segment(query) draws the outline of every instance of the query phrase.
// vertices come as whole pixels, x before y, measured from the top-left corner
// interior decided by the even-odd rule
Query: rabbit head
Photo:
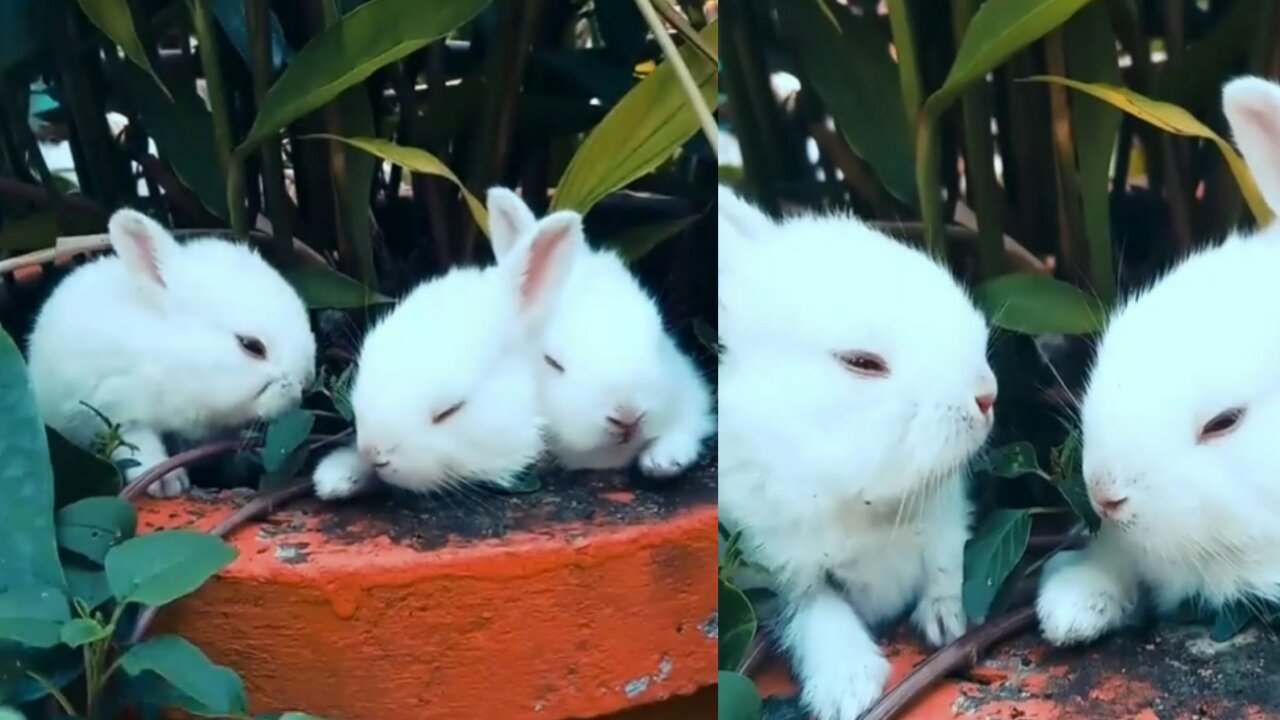
[[[769,451],[796,470],[787,482],[819,482],[827,487],[800,489],[859,495],[869,501],[904,497],[955,472],[982,446],[990,430],[997,383],[986,357],[988,331],[985,319],[949,272],[929,257],[878,232],[851,216],[842,214],[799,215],[774,222],[747,203],[722,191],[720,210],[720,332],[724,350],[720,375],[722,457],[731,453],[730,442]]]
[[[1081,407],[1084,476],[1094,508],[1123,532],[1126,539],[1167,558],[1223,557],[1250,539],[1280,533],[1280,456],[1271,448],[1280,423],[1280,291],[1273,279],[1280,266],[1280,227],[1273,225],[1251,234],[1233,234],[1222,244],[1196,251],[1147,288],[1135,294],[1113,313],[1100,343]],[[1238,145],[1268,204],[1280,208],[1280,87],[1253,77],[1228,82],[1224,90],[1224,110]]]
[[[542,422],[537,407],[537,375],[542,359],[538,342],[583,242],[580,216],[571,212],[554,213],[524,232],[513,244],[510,261],[484,268],[457,268],[416,288],[364,338],[352,392],[359,452],[387,483],[427,492],[468,481],[488,481],[503,485],[511,482],[542,452]]]

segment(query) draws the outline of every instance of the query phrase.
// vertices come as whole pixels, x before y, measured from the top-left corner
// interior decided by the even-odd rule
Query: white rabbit
[[[125,472],[130,481],[168,457],[162,436],[168,434],[194,439],[258,419],[268,419],[297,405],[314,374],[316,345],[304,304],[294,289],[248,245],[206,237],[178,244],[165,228],[136,210],[116,211],[107,224],[115,255],[99,258],[74,271],[56,288],[39,313],[29,341],[29,365],[36,399],[45,422],[77,444],[88,446],[107,428],[85,403],[121,426],[124,441],[135,447],[120,447],[115,458],[138,461]],[[185,470],[176,470],[149,488],[154,495],[174,497],[189,487]]]
[[[804,701],[820,720],[854,720],[881,694],[890,670],[869,629],[913,607],[912,619],[931,645],[953,640],[967,627],[962,603],[963,547],[971,530],[965,466],[990,433],[997,385],[986,356],[988,329],[984,318],[950,272],[923,254],[881,234],[847,214],[805,214],[774,222],[730,192],[720,191],[720,333],[724,349],[719,377],[719,495],[721,515],[732,529],[741,530],[745,552],[771,572],[789,609],[779,636],[792,657]]]
[[[1045,568],[1036,608],[1043,634],[1056,645],[1088,642],[1135,619],[1146,585],[1157,609],[1167,613],[1187,599],[1212,609],[1234,601],[1259,602],[1280,599],[1280,458],[1273,445],[1280,426],[1280,291],[1274,278],[1280,270],[1280,226],[1273,224],[1251,234],[1233,234],[1221,245],[1195,253],[1113,313],[1100,344],[1081,407],[1084,476],[1091,502],[1103,519],[1099,533],[1084,550],[1057,555]],[[1228,82],[1223,90],[1224,110],[1236,142],[1270,207],[1280,209],[1280,86],[1248,76]]]
[[[543,355],[538,342],[584,242],[580,215],[568,211],[551,214],[521,236],[508,262],[484,268],[460,267],[418,286],[365,336],[351,393],[357,434],[356,448],[339,448],[321,461],[313,475],[317,495],[326,499],[347,497],[363,489],[375,474],[389,484],[423,493],[482,481],[508,486],[543,453],[543,421],[537,408],[537,378]]]
[[[661,477],[675,475],[693,464],[701,452],[705,438],[714,431],[710,391],[695,365],[665,331],[657,306],[615,252],[582,247],[556,312],[545,330],[540,377],[540,407],[547,420],[549,446],[561,465],[570,469],[619,468],[636,461],[646,475]],[[500,263],[506,261],[517,239],[527,234],[538,221],[523,200],[510,190],[495,186],[487,194],[493,250]]]

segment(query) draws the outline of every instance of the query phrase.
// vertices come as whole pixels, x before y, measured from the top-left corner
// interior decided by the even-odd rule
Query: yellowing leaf
[[[439,158],[424,150],[413,147],[402,146],[389,141],[369,137],[346,138],[333,135],[319,134],[303,136],[304,139],[326,139],[338,141],[362,150],[389,162],[399,165],[415,173],[433,175],[447,179],[458,187],[469,207],[475,220],[482,231],[488,233],[487,212],[483,204],[467,189],[463,183]]]
[[[579,148],[560,180],[552,205],[553,210],[572,209],[584,214],[599,200],[657,168],[698,131],[699,121],[670,63],[664,62],[652,73],[630,90],[592,131]],[[718,103],[718,70],[695,48],[687,44],[680,51],[708,106],[714,108]],[[718,52],[718,22],[712,22],[700,33],[707,45]]]
[[[1197,137],[1209,140],[1218,146],[1237,181],[1244,197],[1259,226],[1268,224],[1274,215],[1261,196],[1253,179],[1243,160],[1228,141],[1219,136],[1184,109],[1176,105],[1151,99],[1126,88],[1100,83],[1084,83],[1056,76],[1033,76],[1024,80],[1055,83],[1067,86],[1102,100],[1133,116],[1167,132],[1182,136]]]

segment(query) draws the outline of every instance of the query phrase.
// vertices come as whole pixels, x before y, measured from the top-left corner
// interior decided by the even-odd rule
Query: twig
[[[260,493],[243,506],[232,513],[210,530],[209,534],[222,539],[243,525],[270,513],[282,505],[309,494],[313,487],[310,477],[267,493]],[[129,646],[140,642],[156,615],[159,608],[152,606],[147,608],[139,615],[128,641]]]
[[[716,52],[711,48],[687,19],[667,0],[652,0],[654,7],[663,17],[672,26],[711,63],[718,65],[719,61]]]
[[[649,26],[668,61],[673,65],[674,70],[684,89],[698,117],[705,135],[713,152],[718,155],[718,128],[709,109],[703,99],[698,85],[668,34],[651,0],[634,0]]]
[[[1034,625],[1035,619],[1034,607],[1026,607],[986,623],[972,630],[953,643],[936,651],[897,685],[882,697],[862,716],[861,720],[892,720],[943,677],[976,662],[978,656],[995,644]]]
[[[122,490],[120,497],[127,500],[137,499],[153,484],[174,470],[239,449],[244,444],[239,439],[214,442],[179,453],[156,465],[129,484]]]

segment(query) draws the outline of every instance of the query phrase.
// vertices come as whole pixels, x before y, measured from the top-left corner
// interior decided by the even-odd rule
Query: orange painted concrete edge
[[[244,677],[254,712],[301,710],[341,720],[400,718],[428,720],[560,720],[598,718],[708,688],[715,683],[717,642],[715,635],[717,533],[715,506],[679,511],[663,521],[642,525],[561,524],[544,532],[512,534],[499,540],[451,544],[427,553],[382,537],[349,543],[322,529],[321,515],[288,510],[228,538],[241,555],[219,577],[161,614],[155,631],[180,633]],[[208,529],[235,509],[233,502],[144,500],[139,519],[143,531],[180,527]],[[688,702],[705,708],[706,690]]]

